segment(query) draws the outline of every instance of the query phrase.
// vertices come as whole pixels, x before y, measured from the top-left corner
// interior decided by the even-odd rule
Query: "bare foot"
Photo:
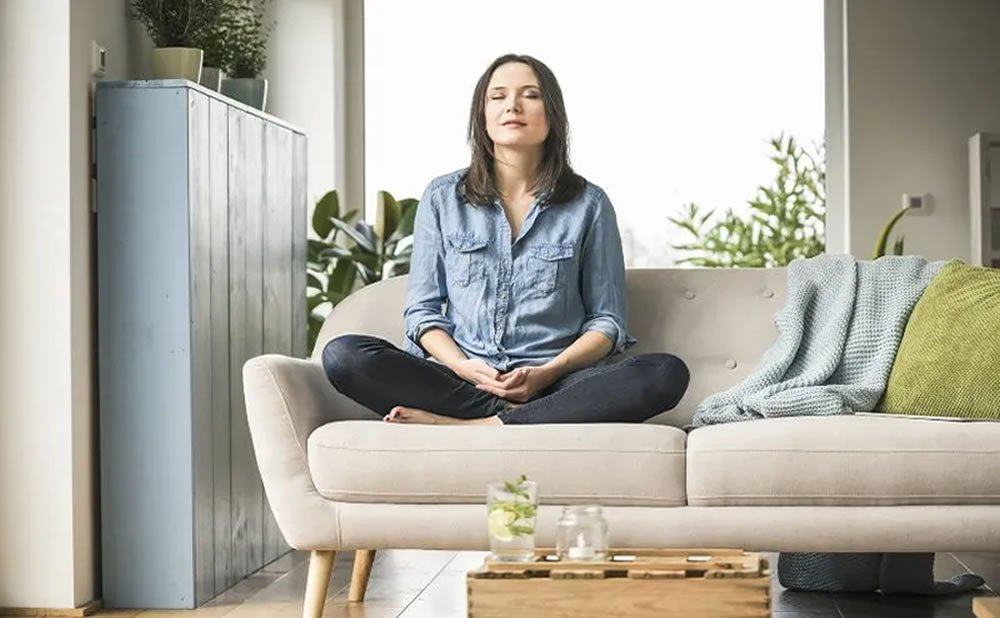
[[[490,425],[503,423],[495,416],[478,419],[465,420],[439,415],[420,409],[401,406],[396,406],[382,419],[387,422],[406,424],[435,424],[448,425],[483,424]]]

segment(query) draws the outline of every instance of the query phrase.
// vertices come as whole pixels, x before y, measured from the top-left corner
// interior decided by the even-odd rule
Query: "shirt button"
[[[724,364],[726,368],[731,369],[732,369],[736,368],[737,364],[737,362],[733,359],[727,359]]]

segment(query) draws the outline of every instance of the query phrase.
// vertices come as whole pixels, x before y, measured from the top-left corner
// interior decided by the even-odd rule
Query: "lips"
[[[501,126],[508,127],[516,126],[517,127],[522,127],[526,126],[526,123],[518,121],[507,121],[501,124]]]

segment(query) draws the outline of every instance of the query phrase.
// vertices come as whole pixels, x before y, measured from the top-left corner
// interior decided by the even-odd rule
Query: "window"
[[[550,66],[563,88],[570,124],[572,161],[577,171],[606,190],[617,210],[628,266],[670,266],[679,255],[670,244],[688,240],[666,219],[691,201],[708,208],[743,210],[757,187],[775,177],[768,140],[784,132],[807,145],[820,144],[824,134],[824,9],[822,0],[709,0],[653,3],[637,0],[606,2],[571,0],[476,2],[465,0],[365,0],[365,182],[368,211],[373,213],[376,190],[385,189],[400,197],[418,197],[431,179],[469,164],[465,136],[471,94],[478,76],[495,57],[507,52],[532,54]]]

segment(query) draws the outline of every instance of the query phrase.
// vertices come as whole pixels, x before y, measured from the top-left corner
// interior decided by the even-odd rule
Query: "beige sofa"
[[[541,484],[537,543],[553,544],[556,515],[566,503],[604,504],[615,547],[730,547],[775,551],[1000,551],[1000,423],[961,423],[872,416],[804,417],[736,423],[683,431],[699,400],[746,377],[776,334],[772,318],[783,304],[785,270],[635,269],[628,271],[630,329],[640,342],[630,352],[669,351],[682,357],[691,368],[691,387],[678,408],[641,425],[570,425],[483,427],[406,426],[378,422],[379,417],[334,391],[318,361],[324,342],[341,333],[372,333],[400,344],[406,278],[396,278],[365,288],[341,303],[328,318],[310,361],[267,355],[250,360],[243,369],[249,424],[264,487],[280,528],[290,546],[312,552],[304,615],[319,617],[335,550],[358,550],[351,597],[362,599],[374,550],[386,548],[487,549],[484,498],[486,482],[511,478],[522,472]]]

